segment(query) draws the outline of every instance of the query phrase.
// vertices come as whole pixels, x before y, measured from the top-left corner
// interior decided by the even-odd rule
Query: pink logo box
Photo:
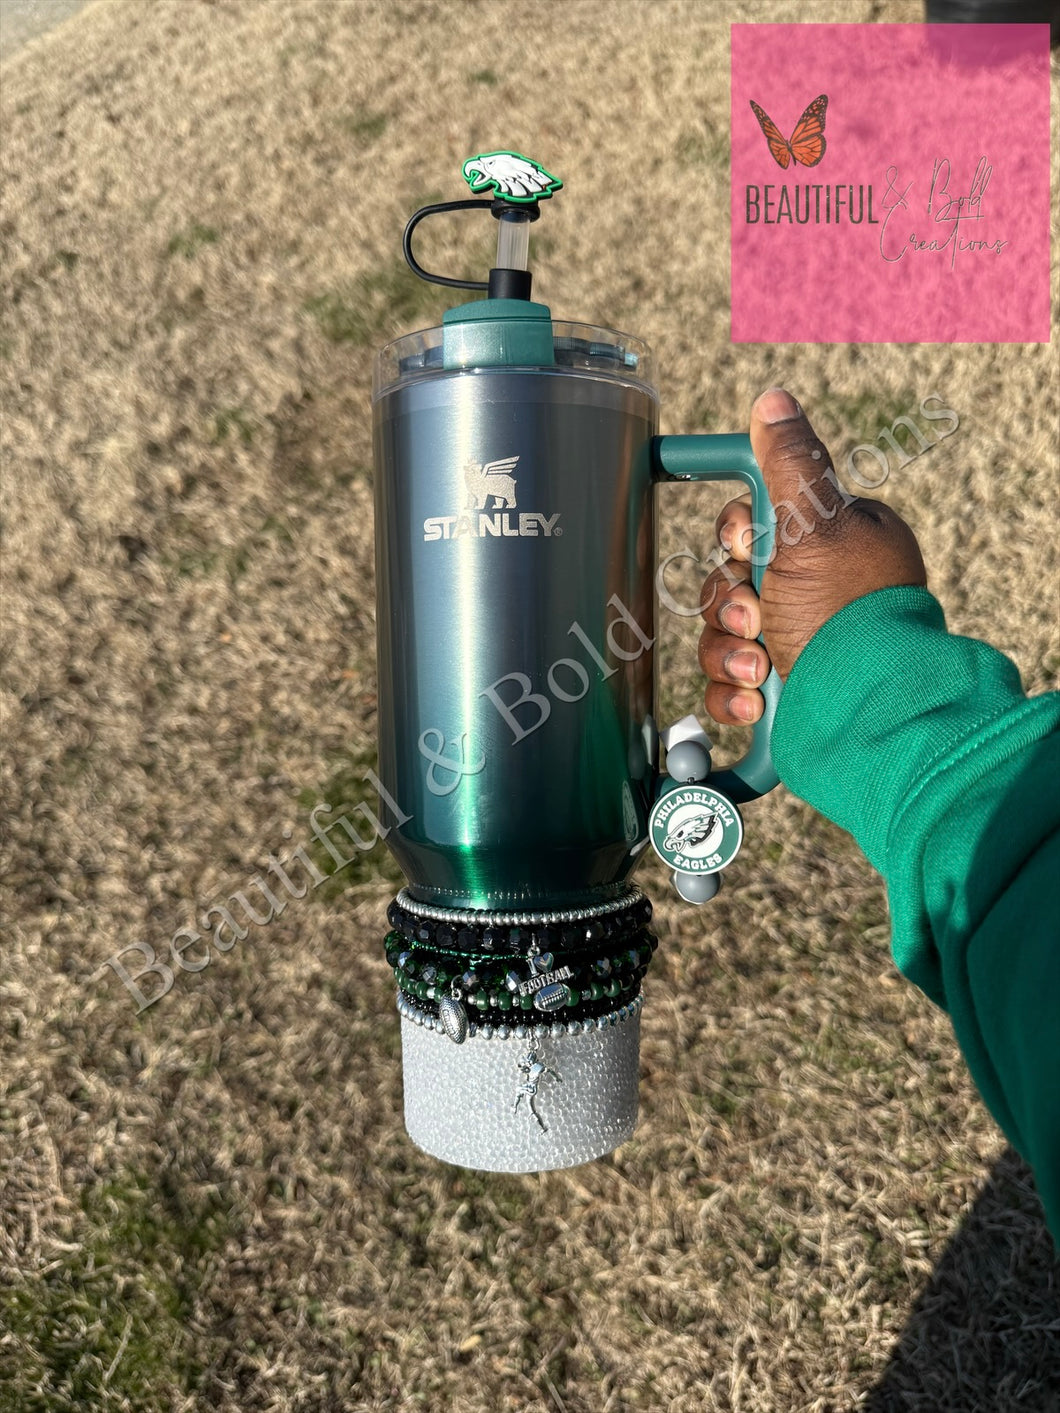
[[[1046,25],[777,24],[731,26],[731,335],[733,342],[1049,342],[1050,169],[1049,31]]]

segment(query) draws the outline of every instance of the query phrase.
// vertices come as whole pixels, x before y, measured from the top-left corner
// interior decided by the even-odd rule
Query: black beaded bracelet
[[[387,916],[392,928],[403,935],[406,941],[442,951],[504,955],[525,954],[529,951],[552,952],[595,948],[638,931],[650,922],[652,911],[650,900],[635,893],[629,901],[600,912],[575,919],[505,923],[494,913],[480,922],[470,920],[469,913],[454,913],[446,917],[444,910],[433,910],[440,915],[421,914],[395,900],[388,908]]]

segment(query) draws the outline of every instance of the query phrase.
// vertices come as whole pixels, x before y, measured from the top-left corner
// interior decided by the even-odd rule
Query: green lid
[[[545,305],[518,299],[487,299],[450,308],[443,316],[443,368],[448,369],[473,367],[526,366],[542,367],[554,364],[553,335],[550,308]]]

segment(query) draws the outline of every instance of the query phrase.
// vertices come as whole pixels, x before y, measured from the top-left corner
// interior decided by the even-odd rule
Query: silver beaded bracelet
[[[646,896],[637,885],[629,885],[628,890],[620,897],[589,908],[543,912],[525,912],[465,910],[455,910],[421,903],[410,896],[407,889],[401,889],[396,901],[401,908],[418,916],[444,922],[493,926],[543,926],[591,920],[628,908]]]

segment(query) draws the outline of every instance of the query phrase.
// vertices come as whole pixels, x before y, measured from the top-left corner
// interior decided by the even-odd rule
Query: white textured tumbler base
[[[605,1155],[633,1135],[637,1119],[639,1064],[639,1013],[604,1029],[572,1035],[516,1038],[470,1036],[463,1044],[456,1044],[444,1034],[401,1017],[406,1128],[412,1141],[430,1155],[453,1164],[494,1172],[537,1172],[573,1166]],[[525,1091],[536,1084],[536,1095]],[[545,1068],[533,1073],[534,1064]]]

